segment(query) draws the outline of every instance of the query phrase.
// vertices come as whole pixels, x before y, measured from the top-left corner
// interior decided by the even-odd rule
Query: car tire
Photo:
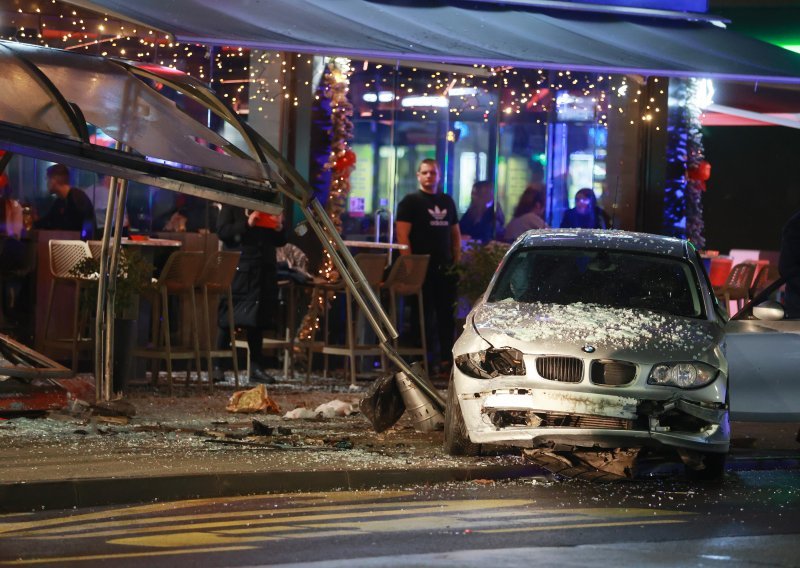
[[[687,468],[687,475],[691,480],[702,481],[721,481],[724,476],[727,453],[705,453],[703,456],[703,463],[705,467],[702,469],[691,469]]]
[[[480,454],[480,445],[471,442],[468,436],[462,413],[457,398],[453,382],[453,377],[451,376],[447,392],[447,398],[445,412],[444,435],[444,449],[447,454],[455,456],[476,456]]]

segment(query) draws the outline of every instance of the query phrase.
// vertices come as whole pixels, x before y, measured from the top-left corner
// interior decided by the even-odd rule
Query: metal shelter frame
[[[394,349],[390,341],[398,335],[382,306],[308,183],[278,151],[244,122],[207,87],[195,79],[169,68],[42,48],[0,41],[0,100],[12,101],[12,105],[0,106],[0,149],[109,175],[113,178],[103,232],[98,301],[96,309],[95,365],[98,399],[110,400],[112,386],[114,299],[121,242],[121,231],[129,180],[231,205],[274,214],[281,213],[286,198],[299,205],[309,225],[320,240],[377,335],[382,351],[442,410],[445,401]],[[224,151],[227,156],[257,163],[262,176],[255,178],[219,169],[202,162],[174,165],[160,155],[149,155],[146,148],[132,146],[123,128],[114,149],[95,145],[89,139],[86,119],[80,104],[64,95],[40,62],[52,55],[60,64],[59,70],[111,63],[115,74],[121,70],[137,80],[127,82],[120,100],[133,107],[120,109],[121,115],[136,111],[143,84],[147,98],[164,97],[151,84],[166,85],[190,98],[229,124],[241,138],[238,146],[231,144],[215,148],[215,152]],[[29,115],[15,109],[24,104],[17,82],[31,81],[50,96],[50,102],[34,112],[34,119],[25,120]],[[41,117],[55,110],[62,118],[61,129],[42,126]],[[198,122],[193,137],[219,141],[218,135]],[[188,115],[170,103],[177,125],[185,121]],[[157,124],[141,121],[140,128],[158,128]],[[13,67],[16,73],[2,73],[4,66]],[[174,124],[164,124],[163,128],[174,128]],[[95,79],[103,80],[99,72]]]

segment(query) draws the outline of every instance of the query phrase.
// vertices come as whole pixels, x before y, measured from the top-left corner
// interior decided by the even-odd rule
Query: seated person
[[[596,196],[591,188],[582,188],[575,194],[575,207],[566,211],[561,224],[561,228],[573,228],[606,229],[611,228],[611,224],[606,213],[597,204]]]
[[[504,241],[511,242],[528,230],[548,228],[548,224],[544,221],[543,217],[545,209],[545,198],[543,189],[536,185],[529,185],[520,197],[519,201],[514,211],[513,217],[506,227],[504,233]]]
[[[499,205],[495,209],[494,190],[493,184],[488,181],[479,181],[473,185],[469,207],[460,220],[459,225],[462,237],[467,237],[479,242],[485,244],[496,238],[500,237],[504,223],[504,215]]]

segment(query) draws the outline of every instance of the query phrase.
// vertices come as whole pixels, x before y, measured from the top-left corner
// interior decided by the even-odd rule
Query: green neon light
[[[777,44],[781,47],[788,50],[798,53],[800,53],[800,44]]]

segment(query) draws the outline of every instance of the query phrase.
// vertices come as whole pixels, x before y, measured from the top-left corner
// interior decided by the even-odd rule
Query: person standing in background
[[[782,235],[779,262],[779,272],[782,277],[787,279],[786,283],[784,305],[786,317],[790,319],[800,319],[800,210],[787,221],[782,230]]]
[[[47,188],[50,194],[56,196],[56,200],[52,205],[48,213],[34,224],[35,228],[41,229],[79,231],[81,239],[86,240],[92,239],[96,232],[96,224],[94,208],[90,199],[81,189],[70,186],[69,177],[69,169],[60,163],[47,168]]]
[[[241,252],[238,268],[232,284],[232,291],[234,307],[234,326],[245,328],[250,355],[251,382],[274,383],[275,379],[266,373],[263,362],[262,347],[263,331],[275,327],[275,312],[278,302],[277,269],[276,248],[287,243],[287,235],[283,230],[282,217],[223,205],[217,220],[218,235],[226,250],[237,250]],[[227,302],[220,301],[219,318],[220,333],[218,339],[218,346],[225,349],[230,343],[230,334],[234,331],[228,329]]]
[[[461,236],[455,203],[450,196],[439,192],[441,173],[438,163],[432,159],[425,159],[420,163],[416,174],[419,187],[418,191],[408,195],[399,203],[397,211],[396,232],[398,243],[408,245],[409,249],[401,251],[401,255],[412,254],[431,255],[423,289],[423,301],[426,313],[426,335],[431,342],[438,337],[438,354],[429,344],[429,360],[438,361],[438,371],[443,374],[449,373],[452,363],[452,353],[455,329],[454,312],[457,295],[457,281],[452,267],[461,259]]]

